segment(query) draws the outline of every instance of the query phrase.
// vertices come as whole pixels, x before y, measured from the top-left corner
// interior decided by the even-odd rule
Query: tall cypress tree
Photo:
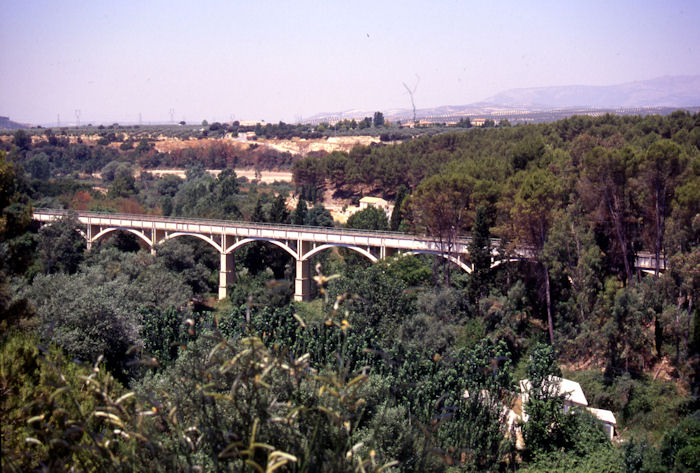
[[[269,221],[272,223],[288,223],[290,215],[288,209],[287,211],[284,195],[278,194],[272,204],[270,211]]]
[[[297,225],[304,225],[307,219],[308,210],[307,205],[305,200],[300,196],[297,206],[295,210],[292,215],[292,224]]]
[[[262,207],[262,199],[259,197],[256,202],[251,218],[251,222],[266,222],[267,220],[264,211]]]
[[[390,228],[393,232],[398,230],[402,220],[401,213],[401,206],[407,195],[407,189],[403,184],[398,188],[395,202],[390,221]]]

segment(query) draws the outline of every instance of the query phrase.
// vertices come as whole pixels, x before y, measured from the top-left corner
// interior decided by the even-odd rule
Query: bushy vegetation
[[[413,139],[400,145],[370,147],[300,159],[293,165],[298,193],[295,209],[287,208],[288,185],[267,186],[237,178],[227,149],[213,147],[203,156],[159,156],[143,136],[120,140],[121,127],[104,127],[103,144],[70,144],[65,136],[49,134],[39,143],[18,132],[0,158],[0,284],[2,456],[3,471],[515,471],[696,471],[700,438],[698,407],[700,252],[700,117],[679,112],[666,117],[577,117],[550,124],[480,129]],[[344,248],[315,255],[315,300],[292,303],[293,260],[277,247],[258,242],[235,252],[235,276],[226,300],[216,303],[212,295],[218,286],[219,255],[204,242],[177,237],[149,253],[133,235],[117,232],[87,248],[72,215],[42,228],[30,219],[33,206],[56,206],[79,210],[135,212],[306,225],[334,225],[327,210],[313,201],[329,188],[351,196],[367,191],[398,199],[392,218],[371,207],[347,221],[352,228],[407,230],[436,236],[449,254],[455,242],[470,232],[470,275],[438,256],[394,256],[373,264]],[[588,411],[562,409],[563,401],[549,383],[562,374],[581,383],[590,405],[615,412],[618,438],[611,443]],[[191,164],[184,179],[135,173],[161,159]],[[507,261],[516,247],[531,249],[534,258],[492,266],[492,253]],[[635,269],[635,257],[644,252],[661,267],[646,276]],[[526,406],[520,405],[518,381],[528,377],[532,387]],[[529,414],[527,424],[508,424],[508,408]],[[290,131],[282,124],[253,130],[261,136]],[[266,155],[272,164],[290,166],[288,155]],[[225,170],[215,177],[203,170],[215,161]],[[207,123],[208,134],[231,132]],[[100,170],[102,179],[75,175]],[[515,449],[520,432],[525,447]]]

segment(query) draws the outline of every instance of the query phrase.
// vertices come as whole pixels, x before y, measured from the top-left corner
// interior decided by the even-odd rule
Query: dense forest
[[[700,318],[700,115],[679,111],[667,116],[578,116],[552,123],[465,129],[302,158],[266,150],[207,145],[159,154],[148,139],[124,141],[107,127],[98,142],[80,143],[46,129],[38,137],[19,129],[0,151],[0,373],[3,471],[397,471],[443,472],[474,471],[687,472],[700,470]],[[470,275],[438,256],[394,256],[374,264],[347,248],[316,254],[313,301],[292,302],[293,261],[281,249],[258,241],[236,251],[236,279],[224,301],[215,302],[220,256],[204,242],[184,237],[168,241],[151,254],[132,234],[117,232],[87,248],[74,214],[41,228],[31,220],[32,209],[42,207],[333,226],[321,197],[330,193],[347,199],[379,194],[395,203],[391,216],[371,207],[351,216],[348,227],[423,233],[450,244],[470,234]],[[563,408],[565,397],[552,388],[552,375],[579,382],[591,405],[612,411],[618,421],[612,443],[588,410]],[[292,167],[295,184],[266,184],[237,177],[233,167]],[[146,171],[159,166],[187,168],[186,177],[155,177]],[[508,424],[506,408],[529,413],[529,422]],[[655,270],[645,274],[634,265],[642,253],[654,261]],[[509,257],[517,246],[530,248],[535,258],[527,261]],[[519,405],[521,379],[530,379],[528,402]],[[492,267],[493,252],[509,262]],[[215,177],[205,169],[223,169]]]

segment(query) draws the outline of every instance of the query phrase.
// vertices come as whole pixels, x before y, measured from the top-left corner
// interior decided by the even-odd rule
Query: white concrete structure
[[[556,390],[553,394],[564,396],[563,408],[565,412],[572,408],[577,407],[585,409],[600,421],[609,439],[612,440],[615,432],[616,420],[614,413],[608,410],[594,408],[589,406],[584,393],[579,383],[568,379],[551,376],[549,380]],[[521,399],[523,408],[522,417],[523,423],[529,420],[525,407],[529,398],[529,393],[531,389],[531,384],[529,380],[525,379],[520,381]]]
[[[616,423],[616,419],[612,411],[590,407],[586,407],[587,410],[601,422],[608,438],[612,441],[614,436]]]
[[[393,205],[389,204],[385,199],[378,197],[365,196],[359,200],[359,210],[364,210],[371,206],[383,211],[389,219],[393,209]]]
[[[589,406],[580,384],[574,381],[562,378],[551,376],[548,380],[555,390],[552,394],[556,396],[563,396],[565,411],[574,406],[583,407]],[[531,389],[531,383],[527,378],[519,382],[520,387],[523,407],[526,405],[529,399],[529,393]],[[529,417],[525,411],[523,411],[523,420],[527,422]]]
[[[310,294],[310,258],[320,252],[333,247],[344,247],[364,255],[373,262],[383,259],[395,252],[406,254],[432,254],[445,258],[470,274],[473,269],[468,257],[470,238],[466,237],[449,245],[434,238],[401,233],[287,225],[171,217],[148,215],[115,214],[91,212],[76,212],[75,216],[86,228],[83,234],[87,241],[88,248],[102,237],[116,231],[124,231],[134,234],[154,253],[159,244],[176,237],[191,236],[207,242],[219,252],[221,264],[219,283],[219,299],[225,298],[228,284],[235,277],[233,253],[242,246],[257,241],[265,241],[280,247],[296,259],[295,300],[307,300]],[[500,241],[495,238],[492,242],[492,268],[509,261],[531,260],[536,257],[531,248],[516,248],[506,257],[500,257],[497,251]],[[49,223],[66,215],[67,210],[35,209],[33,219],[43,223]]]

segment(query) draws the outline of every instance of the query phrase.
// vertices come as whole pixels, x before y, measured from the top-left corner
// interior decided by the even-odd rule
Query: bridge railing
[[[73,213],[86,217],[103,218],[111,218],[129,220],[146,219],[150,221],[169,223],[190,223],[219,226],[234,227],[281,229],[292,230],[315,233],[326,233],[330,231],[337,234],[342,234],[362,236],[381,236],[389,238],[406,239],[419,239],[427,241],[439,242],[438,238],[422,235],[416,235],[392,231],[352,229],[337,227],[319,227],[287,224],[215,219],[208,219],[188,217],[176,217],[142,214],[127,214],[68,210],[62,209],[38,208],[33,212],[60,215],[65,215]],[[471,243],[471,237],[464,237],[457,240],[458,244],[467,244]],[[492,246],[500,245],[500,239],[492,239]]]
[[[68,210],[62,209],[36,208],[33,213],[57,216],[67,215],[73,213],[83,217],[106,218],[111,218],[123,220],[146,220],[154,222],[185,224],[197,224],[226,227],[244,227],[250,229],[280,229],[322,234],[331,232],[335,234],[371,237],[382,237],[406,240],[420,240],[429,242],[440,243],[439,239],[430,236],[409,234],[400,232],[384,231],[372,231],[334,227],[318,227],[295,225],[215,219],[208,219],[184,217],[175,217],[141,214],[127,214]],[[654,269],[654,254],[642,251],[637,254],[636,268]],[[518,246],[520,255],[531,253],[528,258],[534,257],[534,248],[527,246]],[[456,243],[462,245],[468,245],[471,241],[471,237],[459,238]],[[492,249],[498,248],[501,243],[501,239],[491,238]],[[661,270],[667,269],[668,262],[662,254]]]

